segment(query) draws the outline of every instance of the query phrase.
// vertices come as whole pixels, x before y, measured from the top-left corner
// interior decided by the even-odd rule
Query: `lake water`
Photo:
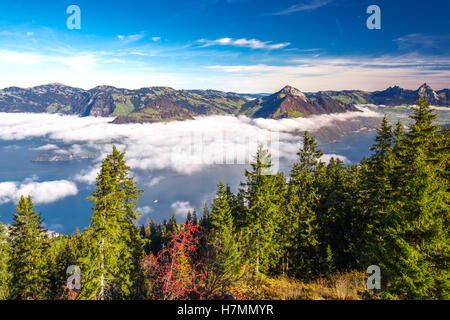
[[[173,210],[182,210],[183,205],[194,208],[201,213],[205,201],[210,202],[215,193],[217,182],[221,180],[230,185],[235,192],[244,176],[245,165],[212,165],[198,172],[187,174],[178,173],[172,170],[156,170],[148,171],[138,170],[134,172],[139,182],[139,186],[146,191],[141,198],[139,205],[145,213],[140,222],[149,217],[160,223],[163,219],[169,219]],[[32,158],[38,155],[41,151],[34,149],[55,141],[35,138],[30,139],[10,141],[0,140],[0,182],[7,181],[23,181],[32,177],[39,181],[49,181],[69,179],[88,167],[93,165],[95,160],[87,159],[53,162],[32,162]],[[71,234],[77,226],[81,229],[87,226],[92,213],[91,208],[91,203],[86,200],[95,186],[77,183],[78,191],[77,195],[66,197],[52,203],[40,204],[35,205],[36,209],[40,212],[45,220],[45,227],[64,234]],[[341,142],[329,144],[321,146],[324,152],[342,155],[353,162],[359,161],[368,151],[373,141],[374,132],[360,132],[344,137]],[[0,204],[0,220],[4,223],[11,223],[15,205],[11,202]],[[280,170],[288,173],[292,163],[283,160],[280,164]],[[160,177],[160,182],[150,187],[147,182],[149,177]],[[172,206],[177,202],[179,206]]]

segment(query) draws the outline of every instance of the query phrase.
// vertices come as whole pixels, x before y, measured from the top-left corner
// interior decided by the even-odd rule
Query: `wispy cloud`
[[[152,187],[158,184],[166,178],[163,176],[155,176],[157,177],[153,177],[145,184],[149,187]]]
[[[217,45],[224,46],[245,47],[253,49],[263,49],[272,50],[281,49],[286,47],[290,45],[290,42],[276,43],[272,43],[272,41],[262,41],[255,39],[245,39],[247,38],[235,39],[226,37],[218,39],[215,40],[201,39],[196,42],[203,44],[202,47],[208,47]]]
[[[327,5],[333,1],[334,0],[311,0],[313,1],[299,3],[291,6],[288,8],[271,14],[274,15],[284,15],[293,13],[297,12],[308,11],[312,11],[319,8]]]
[[[118,35],[117,38],[121,40],[124,43],[131,43],[139,40],[143,38],[144,36],[144,34],[140,33],[142,34],[124,35]]]
[[[411,33],[395,39],[394,40],[400,50],[414,50],[418,51],[423,50],[437,50],[442,49],[446,46],[444,45],[449,43],[450,39],[450,34],[433,35],[425,33]]]
[[[145,32],[135,35],[123,35],[122,39],[98,39],[101,50],[96,46],[85,46],[59,42],[58,35],[52,36],[51,30],[32,30],[36,34],[29,39],[24,36],[26,30],[20,30],[23,38],[17,45],[13,43],[16,36],[5,36],[3,41],[10,41],[8,45],[2,45],[0,51],[0,88],[12,86],[26,87],[55,82],[88,89],[100,85],[110,85],[132,89],[150,86],[169,86],[180,89],[215,89],[242,92],[272,92],[287,83],[308,91],[331,89],[353,89],[376,90],[384,88],[395,80],[396,84],[413,89],[420,82],[428,82],[437,89],[450,86],[448,55],[442,54],[446,47],[445,41],[450,35],[433,35],[426,33],[409,34],[394,39],[401,51],[385,56],[343,56],[327,58],[332,54],[325,49],[307,48],[300,49],[281,41],[266,41],[262,39],[229,37],[194,40],[195,45],[178,44],[160,40],[158,34],[149,35],[147,41],[137,41],[127,45],[116,45],[144,36]],[[221,50],[227,46],[235,50]],[[38,40],[35,47],[31,38]],[[245,50],[233,48],[250,48]]]
[[[245,86],[251,86],[253,82],[259,84],[252,92],[261,92],[260,90],[270,90],[288,83],[307,91],[355,89],[374,90],[380,90],[394,83],[407,88],[416,88],[425,81],[437,89],[450,87],[450,58],[437,56],[427,57],[419,55],[408,54],[399,56],[387,56],[372,58],[363,56],[347,57],[314,57],[291,59],[286,65],[257,64],[241,65],[212,65],[203,67],[211,71],[215,71],[221,74],[221,80],[222,84],[238,83],[240,87]]]
[[[27,52],[21,52],[9,50],[0,50],[0,64],[2,62],[14,65],[21,65],[26,66],[37,65],[43,62],[45,56],[37,53]]]
[[[0,65],[3,63],[12,65],[23,66],[31,66],[44,65],[48,64],[54,67],[58,64],[66,68],[68,67],[73,70],[83,72],[91,69],[99,63],[101,59],[99,55],[94,53],[85,53],[81,52],[76,54],[69,55],[57,54],[52,55],[33,52],[21,52],[14,50],[0,50]]]

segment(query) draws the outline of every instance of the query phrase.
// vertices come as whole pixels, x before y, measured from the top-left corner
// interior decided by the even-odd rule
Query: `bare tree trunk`
[[[104,267],[104,254],[103,250],[104,246],[104,238],[102,238],[100,245],[100,251],[101,259],[100,266],[102,273],[100,279],[100,287],[98,297],[99,300],[105,300],[105,286]]]
[[[256,263],[256,267],[255,270],[257,275],[259,272],[259,238],[257,241],[257,247],[256,245],[257,249]]]

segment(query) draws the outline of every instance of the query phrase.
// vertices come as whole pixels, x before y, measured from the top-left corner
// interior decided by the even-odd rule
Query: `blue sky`
[[[288,83],[304,91],[354,89],[377,90],[392,85],[415,88],[425,81],[436,89],[450,87],[450,2],[446,0],[410,1],[400,0],[306,0],[276,1],[231,0],[101,1],[24,1],[16,0],[0,2],[0,88],[15,86],[25,87],[47,83],[58,82],[87,89],[103,84],[129,88],[152,86],[169,86],[179,89],[209,88],[236,92],[274,92]],[[381,8],[381,30],[370,30],[366,27],[367,7],[374,4]],[[68,5],[77,4],[81,10],[81,30],[69,30],[66,25]]]

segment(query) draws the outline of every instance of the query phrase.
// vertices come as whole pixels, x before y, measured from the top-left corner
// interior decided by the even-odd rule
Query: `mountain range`
[[[389,105],[415,104],[420,93],[424,92],[426,98],[434,105],[448,106],[450,102],[450,89],[444,89],[436,92],[425,83],[416,90],[403,89],[397,86],[381,91],[370,92],[358,90],[330,91],[321,91],[313,93],[303,93],[298,89],[288,86],[273,94],[243,94],[213,90],[178,90],[168,87],[148,87],[134,90],[105,86],[99,86],[89,90],[80,89],[56,83],[27,88],[11,87],[0,90],[0,112],[24,112],[74,114],[82,116],[116,116],[115,123],[154,122],[190,119],[202,115],[228,114],[277,119],[284,118],[307,117],[312,115],[353,111],[359,111],[353,104],[363,104],[367,103]]]
[[[423,93],[425,98],[433,105],[438,106],[450,106],[450,89],[443,89],[435,92],[428,84],[424,83],[416,90],[404,89],[398,86],[390,87],[384,90],[371,92],[359,90],[327,91],[321,91],[313,93],[304,93],[308,97],[313,97],[322,96],[348,103],[357,104],[370,104],[391,106],[408,105],[416,104],[420,94]]]

